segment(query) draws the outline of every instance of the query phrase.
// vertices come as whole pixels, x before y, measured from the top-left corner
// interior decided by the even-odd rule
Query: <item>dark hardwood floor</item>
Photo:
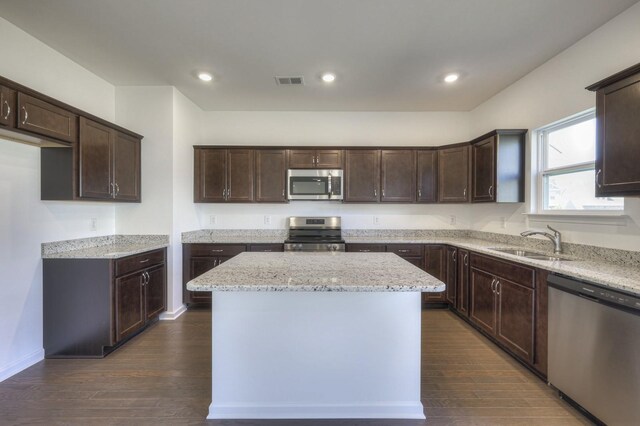
[[[422,398],[428,421],[368,420],[339,420],[205,421],[211,394],[210,367],[210,314],[205,311],[189,311],[175,321],[161,321],[103,360],[46,360],[0,383],[0,425],[102,425],[106,424],[159,425],[208,424],[222,426],[307,426],[335,426],[512,425],[576,425],[590,424],[541,381],[498,349],[452,313],[445,311],[423,311],[423,335]]]

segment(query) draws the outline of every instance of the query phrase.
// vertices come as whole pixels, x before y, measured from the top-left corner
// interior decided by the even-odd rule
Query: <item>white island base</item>
[[[366,418],[425,419],[420,400],[421,314],[421,292],[241,291],[213,291],[212,322],[212,401],[207,419]]]

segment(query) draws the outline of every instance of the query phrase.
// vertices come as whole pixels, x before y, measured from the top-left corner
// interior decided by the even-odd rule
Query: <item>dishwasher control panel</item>
[[[640,311],[640,296],[635,296],[618,291],[603,287],[599,285],[582,281],[578,281],[573,278],[568,277],[558,274],[550,274],[548,278],[549,285],[596,301],[601,301],[616,305],[623,306],[633,310]]]

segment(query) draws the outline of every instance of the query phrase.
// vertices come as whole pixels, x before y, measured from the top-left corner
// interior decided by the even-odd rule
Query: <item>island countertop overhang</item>
[[[358,292],[441,292],[445,290],[445,283],[392,253],[346,253],[342,252],[314,253],[285,252],[281,253],[244,252],[215,268],[188,282],[187,289],[194,291],[293,291]]]

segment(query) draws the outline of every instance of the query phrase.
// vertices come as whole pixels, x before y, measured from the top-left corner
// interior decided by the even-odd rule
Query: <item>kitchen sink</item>
[[[492,250],[507,254],[513,255],[530,259],[538,260],[551,261],[558,261],[560,260],[565,261],[569,261],[574,260],[563,256],[553,255],[549,255],[545,254],[521,249],[507,248],[489,248]]]

